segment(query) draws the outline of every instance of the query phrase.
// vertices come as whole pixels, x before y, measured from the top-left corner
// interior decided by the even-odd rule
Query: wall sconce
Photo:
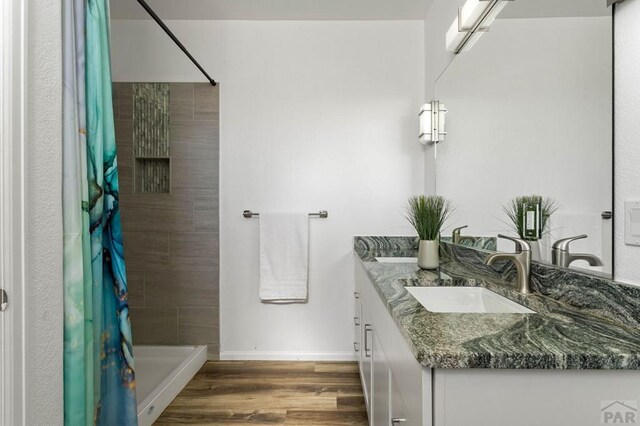
[[[445,127],[445,115],[447,112],[446,106],[438,101],[432,101],[423,105],[419,113],[420,129],[419,141],[423,144],[433,144],[444,140],[446,134]]]
[[[456,54],[470,49],[485,32],[489,31],[490,26],[508,2],[514,0],[467,0],[462,8],[458,8],[458,15],[450,27],[446,35],[446,49]]]

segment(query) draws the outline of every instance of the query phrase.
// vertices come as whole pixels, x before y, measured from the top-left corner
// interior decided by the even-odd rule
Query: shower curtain
[[[64,406],[66,425],[137,425],[134,367],[127,298],[127,288],[119,210],[117,160],[112,102],[108,27],[109,23],[108,0],[63,0],[63,189],[62,193],[64,240]]]

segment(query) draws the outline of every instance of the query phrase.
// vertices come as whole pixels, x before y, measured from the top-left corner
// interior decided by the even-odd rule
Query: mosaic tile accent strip
[[[133,117],[133,129],[134,157],[169,157],[169,131],[170,125],[169,110],[170,95],[168,83],[133,83],[133,102],[134,106]]]
[[[133,93],[133,151],[136,158],[136,192],[145,193],[170,193],[170,162],[169,158],[170,144],[169,136],[170,124],[170,94],[169,83],[134,83],[132,87]]]

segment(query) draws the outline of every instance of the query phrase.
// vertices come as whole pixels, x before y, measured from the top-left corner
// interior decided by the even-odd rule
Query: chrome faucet
[[[574,254],[570,253],[569,248],[570,243],[576,240],[583,239],[589,237],[585,234],[583,234],[578,236],[562,239],[555,242],[552,247],[552,263],[557,266],[565,267],[569,267],[571,263],[577,260],[584,260],[588,262],[590,266],[604,266],[600,258],[594,255],[586,253],[576,253]]]
[[[454,229],[452,233],[452,242],[455,244],[460,244],[461,240],[461,230],[467,228],[468,226],[469,225],[465,225]]]
[[[513,261],[517,269],[517,288],[520,293],[524,294],[528,294],[532,293],[530,282],[531,258],[531,248],[528,242],[522,239],[498,234],[498,238],[503,238],[512,241],[516,244],[516,253],[498,253],[492,254],[486,257],[484,263],[487,265],[492,265],[499,260],[508,260]]]

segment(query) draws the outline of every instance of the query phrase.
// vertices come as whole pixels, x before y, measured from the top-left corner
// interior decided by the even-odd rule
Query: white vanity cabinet
[[[430,370],[422,368],[416,361],[407,344],[368,278],[362,265],[356,264],[356,315],[360,314],[360,326],[355,328],[354,343],[360,342],[358,356],[361,378],[370,424],[374,426],[404,425],[431,425],[430,406],[423,408],[423,397],[431,398],[431,379]],[[428,419],[428,423],[424,423],[424,419]]]
[[[640,370],[584,370],[504,369],[454,369],[426,368],[419,364],[410,349],[406,339],[395,322],[360,262],[356,262],[356,291],[358,295],[356,312],[361,312],[361,324],[354,335],[362,340],[359,360],[370,425],[377,426],[594,426],[600,425],[606,410],[615,410],[611,415],[628,409],[625,405],[606,407],[619,401],[631,408],[638,421],[631,424],[640,424],[640,414],[636,409],[640,403]]]

